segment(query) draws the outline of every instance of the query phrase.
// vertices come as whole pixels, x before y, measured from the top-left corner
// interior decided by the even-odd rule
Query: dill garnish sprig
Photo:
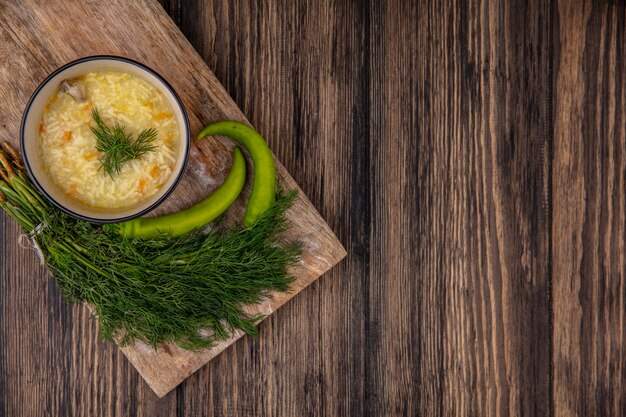
[[[120,173],[123,164],[131,160],[140,158],[146,153],[156,149],[156,145],[153,144],[157,136],[157,131],[153,128],[146,129],[140,132],[137,138],[133,138],[124,126],[117,124],[112,128],[106,125],[99,115],[98,111],[95,107],[92,111],[92,117],[96,125],[89,127],[96,137],[97,141],[96,149],[102,154],[100,158],[101,165],[100,169],[113,178],[116,175]]]
[[[259,217],[253,225],[247,228],[215,225],[207,234],[195,233],[172,239],[165,235],[151,239],[132,239],[117,234],[109,229],[70,217],[43,199],[14,161],[0,149],[0,191],[0,206],[30,234],[40,250],[61,291],[70,302],[90,302],[100,323],[100,333],[106,340],[115,340],[124,345],[139,339],[155,347],[162,342],[174,342],[184,348],[193,350],[208,347],[231,336],[236,329],[255,335],[255,324],[263,317],[245,312],[245,306],[258,303],[275,291],[288,291],[293,278],[287,269],[298,261],[301,251],[299,244],[284,242],[280,234],[289,227],[284,213],[293,203],[297,193],[280,194],[271,208]]]

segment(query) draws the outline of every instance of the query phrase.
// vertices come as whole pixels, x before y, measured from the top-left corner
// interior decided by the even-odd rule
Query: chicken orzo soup
[[[45,107],[39,129],[39,147],[44,169],[55,184],[69,196],[91,207],[102,209],[118,209],[131,207],[154,195],[166,184],[176,164],[179,142],[179,127],[173,110],[161,91],[143,79],[127,73],[115,71],[98,71],[74,79],[64,81],[57,92],[50,99]],[[102,168],[105,155],[97,149],[98,139],[92,129],[96,125],[93,115],[94,108],[111,131],[117,126],[123,127],[128,136],[135,139],[148,129],[156,129],[156,135],[150,143],[150,150],[133,159],[125,161],[115,175],[108,174]]]

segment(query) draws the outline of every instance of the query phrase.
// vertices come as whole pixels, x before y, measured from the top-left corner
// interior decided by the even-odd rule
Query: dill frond
[[[91,126],[91,130],[96,137],[97,142],[96,148],[101,154],[100,160],[101,164],[100,169],[113,178],[115,175],[119,174],[124,163],[134,159],[140,158],[146,153],[156,149],[156,145],[153,144],[157,136],[157,131],[153,128],[143,130],[136,138],[132,137],[124,126],[117,124],[112,128],[105,124],[101,118],[96,107],[92,111],[92,117],[96,126]]]

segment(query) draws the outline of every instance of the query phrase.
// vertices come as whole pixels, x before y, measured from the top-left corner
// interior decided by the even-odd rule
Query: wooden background
[[[273,150],[348,249],[348,258],[261,324],[259,340],[244,337],[160,401],[114,345],[97,340],[96,326],[83,307],[65,305],[33,253],[16,247],[17,226],[1,217],[0,320],[0,415],[15,416],[387,416],[566,416],[625,415],[626,209],[626,7],[623,1],[386,1],[300,0],[272,5],[250,0],[198,1],[169,0],[163,5],[254,125],[267,134]],[[7,387],[21,386],[22,395],[6,397]]]

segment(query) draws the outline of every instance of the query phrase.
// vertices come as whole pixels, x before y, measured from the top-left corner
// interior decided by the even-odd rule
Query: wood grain
[[[554,370],[553,388],[555,416],[626,415],[626,388],[624,381],[626,366],[624,359],[626,341],[624,315],[626,310],[625,291],[625,206],[626,70],[625,3],[587,2],[579,4],[559,0],[555,25],[554,150],[552,187],[554,191],[552,274],[554,324],[552,365]]]
[[[448,3],[443,7],[431,5],[422,11],[418,45],[423,45],[418,63],[417,150],[418,166],[417,190],[418,226],[419,320],[421,325],[417,339],[420,383],[418,401],[421,415],[547,415],[549,411],[549,268],[549,205],[547,185],[550,138],[548,73],[550,62],[549,50],[542,42],[551,22],[548,2],[509,2]]]
[[[113,2],[75,5],[69,3],[57,2],[37,8],[21,4],[0,4],[5,23],[2,28],[2,36],[6,46],[18,52],[3,60],[0,66],[0,91],[14,97],[15,101],[5,101],[0,104],[0,119],[2,123],[2,135],[17,148],[19,144],[19,118],[14,114],[16,108],[22,108],[35,86],[51,69],[80,56],[108,53],[135,58],[153,67],[172,83],[186,106],[193,136],[209,121],[224,119],[245,120],[243,115],[190,45],[157,3],[150,1],[132,4]],[[289,293],[274,294],[261,304],[246,308],[251,315],[269,315],[344,257],[345,251],[332,232],[301,191],[293,206],[286,214],[293,226],[284,234],[284,239],[301,242],[303,246],[301,261],[290,270],[295,278]],[[164,395],[240,337],[242,333],[237,331],[233,336],[210,349],[197,352],[186,351],[172,344],[163,344],[156,350],[141,342],[120,348],[158,396]],[[228,166],[231,145],[214,140],[193,145],[187,170],[180,184],[172,195],[158,211],[177,210],[202,198],[220,183]],[[277,176],[284,190],[297,189],[297,184],[277,161]],[[76,22],[69,28],[59,29],[45,35],[36,29],[53,24],[63,19]],[[246,201],[240,197],[229,212],[232,218],[241,218]],[[83,39],[80,43],[67,42],[67,34],[64,29],[71,30],[72,39]],[[99,25],[100,18],[117,24]],[[15,67],[29,68],[31,71],[14,71]],[[46,58],[34,60],[28,53]],[[106,39],[109,47],[103,48],[102,41]],[[17,235],[7,240],[15,242]]]
[[[3,243],[0,257],[0,415],[265,416],[327,415],[332,416],[571,416],[625,415],[624,382],[624,242],[626,99],[624,55],[626,7],[623,1],[481,1],[475,2],[298,0],[276,4],[246,0],[161,0],[163,6],[254,126],[267,135],[271,147],[349,251],[346,259],[261,323],[259,339],[243,337],[163,399],[157,398],[114,346],[97,341],[97,327],[82,307],[64,305],[52,282],[48,281],[34,254],[10,244],[18,232],[11,222],[0,220]]]

